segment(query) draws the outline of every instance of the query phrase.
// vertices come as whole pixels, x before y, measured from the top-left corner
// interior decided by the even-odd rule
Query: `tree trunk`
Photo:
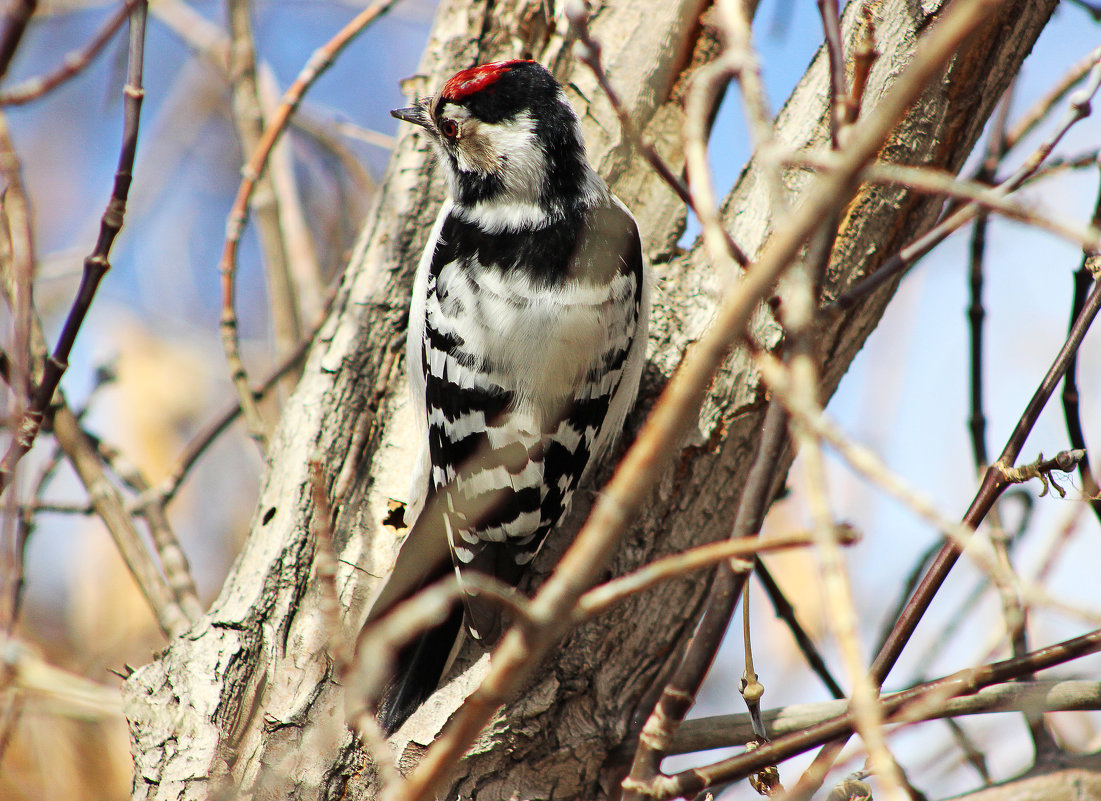
[[[342,694],[332,678],[317,582],[313,580],[309,459],[321,458],[334,500],[346,637],[353,642],[372,591],[391,563],[401,531],[384,524],[390,499],[405,499],[415,446],[406,403],[402,350],[413,270],[444,191],[422,138],[404,130],[334,306],[271,445],[269,469],[245,547],[207,617],[126,682],[126,707],[133,737],[136,799],[200,799],[233,787],[256,798],[373,798],[375,773],[345,727]],[[652,684],[692,629],[708,587],[704,574],[653,590],[575,632],[457,768],[447,797],[591,799],[611,795],[625,769]],[[635,426],[690,344],[705,329],[733,276],[718,274],[699,245],[679,256],[675,247],[686,220],[681,203],[624,141],[612,110],[589,71],[573,59],[561,31],[547,27],[542,4],[459,0],[442,5],[421,68],[423,93],[435,91],[452,71],[473,64],[530,50],[562,79],[581,117],[594,165],[637,216],[657,280],[648,366]],[[613,572],[625,571],[663,554],[726,536],[756,444],[765,406],[759,381],[743,353],[730,357],[713,385],[694,434],[619,548]],[[609,75],[639,128],[680,171],[683,99],[692,73],[720,50],[700,2],[623,0],[596,11],[592,23]],[[1006,1],[906,116],[880,154],[888,161],[958,170],[1056,4],[1054,0]],[[830,295],[869,272],[934,220],[941,202],[900,189],[865,187],[845,209],[825,291]],[[876,6],[878,51],[864,103],[870,109],[911,57],[916,34],[940,5],[885,0]],[[831,394],[893,294],[892,283],[823,328],[817,342],[823,399]],[[819,54],[777,119],[779,136],[793,147],[822,147],[828,138],[828,83],[824,52]],[[724,204],[727,227],[748,254],[756,253],[770,232],[771,212],[758,171],[751,165]],[[480,662],[446,688],[410,721],[411,740],[398,746],[402,761],[415,760],[485,667]],[[780,327],[764,307],[753,319],[753,337],[771,347],[780,343]],[[811,173],[785,171],[784,185],[794,203]],[[854,2],[846,12],[843,31],[851,41],[860,13]],[[560,547],[579,522],[577,513],[556,539]]]

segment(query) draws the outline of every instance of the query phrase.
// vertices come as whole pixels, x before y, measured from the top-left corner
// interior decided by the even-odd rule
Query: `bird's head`
[[[438,95],[420,100],[412,107],[391,111],[393,117],[425,128],[446,170],[456,205],[472,209],[479,205],[507,205],[522,218],[526,207],[532,214],[555,215],[592,190],[592,181],[577,120],[558,83],[542,65],[528,59],[494,62],[462,70],[448,80]]]

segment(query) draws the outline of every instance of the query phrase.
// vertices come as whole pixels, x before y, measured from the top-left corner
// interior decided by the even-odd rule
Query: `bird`
[[[423,588],[455,571],[461,588],[476,573],[515,586],[521,582],[544,541],[569,510],[573,496],[611,450],[636,399],[645,361],[651,280],[635,218],[590,165],[577,115],[554,76],[535,60],[510,59],[459,70],[438,93],[390,114],[425,131],[448,185],[449,195],[439,212],[415,274],[405,354],[413,413],[424,440],[412,477],[406,520],[413,521],[389,576],[367,615],[368,625]],[[436,689],[465,630],[487,650],[501,638],[507,623],[499,603],[466,591],[447,619],[401,648],[397,668],[378,705],[379,725],[390,736]]]

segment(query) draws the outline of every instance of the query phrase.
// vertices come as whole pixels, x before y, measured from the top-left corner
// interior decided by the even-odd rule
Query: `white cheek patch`
[[[545,169],[545,152],[535,132],[535,122],[529,113],[522,112],[509,119],[496,123],[474,122],[472,135],[481,138],[485,143],[502,169],[506,168],[510,176],[517,173],[540,179]]]
[[[517,118],[510,126],[497,158],[501,164],[507,194],[511,195],[511,202],[518,205],[525,203],[537,204],[544,190],[547,173],[547,162],[545,149],[535,134],[534,125],[530,120]]]
[[[528,112],[522,112],[512,118],[496,123],[488,123],[469,118],[462,125],[457,155],[460,169],[495,174],[503,180],[504,196],[498,200],[513,206],[536,206],[542,192],[546,166],[546,153],[535,132],[535,121]],[[478,214],[478,206],[470,212]]]

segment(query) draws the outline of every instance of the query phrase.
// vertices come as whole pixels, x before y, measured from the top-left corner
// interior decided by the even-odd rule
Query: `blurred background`
[[[87,408],[85,424],[157,482],[172,470],[186,444],[234,398],[218,332],[221,301],[217,263],[243,160],[224,63],[229,36],[223,3],[157,0],[150,5],[142,127],[126,223],[62,384],[73,408]],[[914,269],[828,407],[853,438],[872,449],[953,519],[962,515],[978,484],[968,439],[968,230],[953,237]],[[312,318],[296,321],[298,332],[309,332],[343,266],[387,160],[396,123],[387,112],[404,103],[399,81],[414,74],[436,8],[431,0],[404,0],[357,39],[310,91],[291,127],[280,168],[301,199],[302,241],[312,253]],[[125,26],[87,68],[46,96],[5,110],[31,203],[37,261],[36,303],[53,342],[79,282],[82,259],[91,251],[118,159],[126,53]],[[25,647],[50,664],[111,688],[127,665],[143,665],[165,641],[100,522],[84,513],[85,490],[63,463],[46,486],[27,552],[25,602],[16,634]],[[989,451],[996,456],[1065,337],[1078,250],[1064,241],[1018,224],[993,220],[987,238],[985,365]],[[78,708],[27,695],[0,718],[0,799],[123,799],[129,792],[130,762],[125,724],[108,702]],[[263,463],[239,422],[200,459],[168,511],[190,561],[204,604],[214,598],[246,532]],[[864,531],[864,542],[848,551],[865,652],[871,655],[908,575],[924,552],[940,541],[936,532],[833,460],[829,484],[836,515]],[[1008,526],[1023,522],[1013,561],[1026,579],[1046,570],[1045,586],[1058,598],[1096,617],[1101,613],[1101,526],[1083,502],[1079,479],[1068,476],[1066,498],[1040,495],[1037,481],[1001,507]],[[982,576],[961,561],[887,684],[893,688],[1007,654],[1000,602],[989,589],[968,606]],[[278,97],[312,54],[367,4],[356,0],[270,0],[252,4],[261,87]],[[773,108],[782,103],[823,39],[816,5],[808,0],[764,0],[757,15],[756,39]],[[10,68],[4,89],[55,68],[66,54],[83,46],[118,8],[113,2],[42,3]],[[1063,3],[1030,57],[1014,89],[1010,119],[1020,114],[1101,41],[1097,22],[1084,6]],[[751,599],[756,661],[766,708],[827,699],[756,586]],[[288,332],[275,321],[254,224],[243,237],[237,283],[243,355],[253,375],[262,375],[286,354]],[[890,743],[914,784],[933,798],[973,788],[984,779],[941,723],[929,723],[894,734]],[[1031,763],[1030,740],[1019,716],[986,716],[962,721],[994,780],[1007,778]],[[767,563],[842,680],[839,658],[822,621],[812,556],[770,557]],[[1064,171],[1026,191],[1027,202],[1047,214],[1084,224],[1097,201],[1097,168]],[[749,155],[738,93],[729,91],[712,136],[711,161],[720,188],[731,186]],[[731,634],[694,715],[744,711],[736,689],[742,672],[742,637]],[[1093,333],[1082,348],[1078,373],[1087,443],[1101,439],[1101,336]],[[1069,637],[1098,625],[1067,611],[1035,609],[1028,630],[1035,647]],[[1068,747],[1096,750],[1101,715],[1059,712],[1048,723]],[[1023,461],[1069,447],[1056,398],[1026,445]],[[808,527],[798,462],[790,478],[791,493],[768,517],[772,531]],[[1097,152],[1101,123],[1095,115],[1074,127],[1057,152],[1066,158]],[[21,467],[23,492],[52,463],[51,443],[44,437]],[[1066,103],[1009,157],[1010,167],[1020,162],[1059,121]],[[1097,659],[1076,662],[1056,674],[1088,677],[1101,667]],[[670,768],[711,761],[710,753],[671,760]],[[739,785],[721,797],[751,798],[753,790]],[[785,764],[780,775],[790,783],[797,773]]]

